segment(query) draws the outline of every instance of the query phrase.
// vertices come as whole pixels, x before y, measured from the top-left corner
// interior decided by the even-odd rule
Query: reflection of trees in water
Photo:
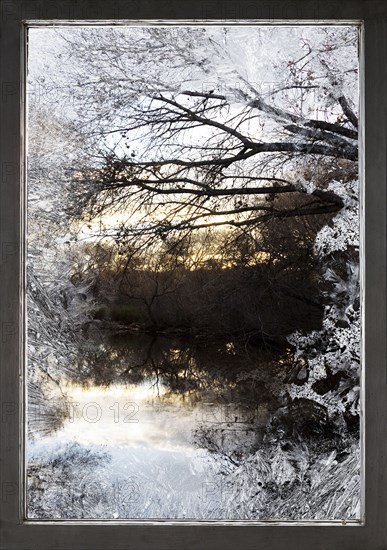
[[[192,444],[212,454],[218,469],[208,479],[207,508],[197,510],[198,517],[219,518],[271,519],[275,517],[298,519],[297,502],[301,506],[303,517],[317,517],[320,512],[313,502],[317,490],[319,507],[336,503],[331,517],[342,517],[355,514],[356,501],[348,507],[348,496],[357,491],[358,479],[357,460],[353,450],[357,444],[357,435],[353,438],[344,424],[341,431],[336,421],[330,419],[326,408],[312,399],[291,399],[286,391],[289,382],[303,384],[299,373],[307,368],[302,361],[297,362],[291,349],[267,350],[251,347],[240,347],[236,341],[205,343],[193,339],[159,337],[138,334],[112,337],[79,352],[78,371],[73,382],[107,387],[112,384],[139,385],[148,382],[160,387],[158,399],[161,407],[177,406],[201,412],[192,432]],[[76,445],[56,457],[52,456],[43,461],[31,462],[28,474],[29,480],[30,507],[35,517],[94,518],[131,517],[142,517],[145,502],[153,502],[159,488],[140,488],[135,501],[122,499],[114,480],[107,484],[95,474],[96,466],[103,465],[103,477],[109,470],[109,457]],[[353,483],[344,490],[343,497],[337,499],[349,471],[353,473]],[[179,503],[184,496],[173,486],[171,490]],[[156,514],[173,516],[173,512],[160,509]],[[134,490],[128,480],[122,479],[128,486],[126,492]],[[327,480],[326,485],[322,479],[323,473]],[[324,513],[329,515],[332,511],[325,509]]]
[[[279,441],[322,438],[328,446],[336,445],[336,436],[339,431],[334,429],[326,407],[311,399],[291,399],[287,391],[288,383],[301,385],[307,380],[308,370],[305,361],[296,357],[290,348],[274,350],[238,345],[237,341],[205,343],[197,339],[164,337],[137,334],[133,335],[117,335],[90,349],[80,351],[79,363],[80,367],[75,382],[107,386],[118,383],[139,385],[147,381],[158,389],[158,400],[161,405],[168,405],[170,399],[183,408],[201,407],[201,415],[193,434],[193,442],[198,446],[225,457],[233,463],[237,463],[258,449],[266,442],[270,445]]]
[[[196,338],[159,336],[137,333],[106,337],[100,342],[89,342],[89,347],[79,349],[77,366],[70,380],[78,384],[108,387],[113,384],[154,386],[157,401],[161,407],[172,405],[187,410],[200,410],[192,436],[193,443],[199,447],[226,458],[232,463],[238,463],[266,444],[270,445],[288,441],[322,440],[327,447],[337,447],[337,440],[351,431],[355,433],[359,426],[347,426],[344,418],[329,417],[327,407],[312,398],[291,398],[287,392],[289,385],[302,385],[308,378],[308,366],[305,360],[295,357],[293,350],[289,348],[273,350],[238,344],[238,340],[230,341],[205,342]],[[60,428],[65,417],[62,413],[55,418],[45,419],[45,434]],[[32,417],[33,429],[38,430],[40,418]],[[340,382],[344,388],[345,380]]]
[[[220,403],[238,402],[247,405],[261,401],[273,401],[278,393],[286,372],[285,365],[291,362],[292,352],[288,349],[276,351],[241,346],[235,341],[207,343],[187,338],[175,338],[135,334],[115,337],[91,348],[81,350],[79,354],[79,368],[76,375],[76,382],[85,384],[92,383],[97,385],[108,386],[113,383],[138,384],[150,379],[163,386],[165,396],[173,394],[182,396],[200,392],[200,400],[214,400]]]

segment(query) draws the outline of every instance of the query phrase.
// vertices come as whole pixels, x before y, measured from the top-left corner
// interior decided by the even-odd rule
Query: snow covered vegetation
[[[358,88],[357,29],[353,27],[248,27],[134,27],[42,28],[29,30],[28,115],[28,401],[27,496],[29,518],[288,520],[355,520],[360,518],[361,314],[360,218],[358,166]]]

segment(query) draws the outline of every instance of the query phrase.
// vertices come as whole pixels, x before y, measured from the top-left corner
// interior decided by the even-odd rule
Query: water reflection
[[[61,390],[66,402],[66,415],[61,427],[30,442],[28,450],[28,505],[33,517],[72,518],[145,518],[242,519],[273,518],[282,503],[284,491],[288,491],[296,503],[305,490],[312,490],[312,481],[319,470],[322,444],[328,458],[348,443],[331,431],[325,408],[309,399],[288,399],[285,386],[297,360],[289,349],[272,350],[238,345],[237,341],[201,342],[196,339],[129,334],[99,340],[80,350],[73,373],[61,381]],[[308,471],[308,485],[303,484]],[[39,426],[31,418],[32,427]],[[355,471],[357,462],[350,466]]]
[[[114,445],[142,446],[158,448],[196,447],[205,448],[214,447],[209,442],[209,433],[214,434],[215,428],[222,432],[222,441],[228,439],[227,432],[231,433],[236,446],[240,447],[243,440],[250,441],[249,447],[256,447],[270,412],[281,405],[279,388],[284,381],[283,359],[290,350],[277,352],[238,347],[233,341],[209,343],[199,342],[193,339],[158,337],[141,334],[129,334],[112,337],[80,351],[77,373],[64,387],[69,400],[69,416],[60,432],[66,436],[85,441]]]
[[[189,407],[181,408],[179,396],[170,395],[166,402],[161,399],[166,393],[166,388],[159,383],[156,389],[156,379],[150,378],[137,385],[83,386],[75,384],[68,384],[65,391],[69,397],[69,416],[60,432],[62,437],[89,444],[99,444],[117,447],[145,447],[157,449],[172,450],[192,449],[190,434],[194,427],[197,415],[195,408]]]
[[[63,390],[68,400],[68,414],[59,437],[88,444],[170,450],[189,450],[200,448],[212,451],[228,448],[233,455],[232,447],[251,452],[258,444],[270,410],[279,405],[274,395],[276,372],[274,359],[255,350],[241,350],[232,342],[206,344],[188,340],[154,337],[143,335],[128,335],[111,338],[80,351],[77,375],[63,382]]]
[[[157,337],[144,334],[117,335],[99,344],[94,343],[86,349],[80,350],[77,371],[72,379],[81,384],[104,386],[122,383],[138,385],[147,380],[152,379],[156,389],[162,385],[164,389],[164,396],[170,394],[180,395],[183,401],[190,398],[198,392],[208,392],[209,396],[229,402],[232,390],[244,402],[255,401],[259,393],[262,397],[273,398],[274,383],[279,382],[278,375],[284,372],[284,360],[290,362],[289,349],[276,352],[259,348],[238,346],[236,342],[218,342],[208,343],[187,338]]]

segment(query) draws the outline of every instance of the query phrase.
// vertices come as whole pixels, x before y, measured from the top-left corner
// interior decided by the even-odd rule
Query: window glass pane
[[[30,28],[28,36],[28,258],[27,262],[28,374],[27,516],[42,519],[355,520],[360,518],[359,372],[360,340],[358,128],[358,29],[353,26],[239,26],[80,27]]]

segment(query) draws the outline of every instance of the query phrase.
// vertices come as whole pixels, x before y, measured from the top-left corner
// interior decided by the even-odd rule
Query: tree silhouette
[[[331,177],[347,180],[356,176],[358,125],[353,87],[357,69],[350,54],[356,43],[356,33],[348,29],[341,31],[320,29],[314,37],[301,34],[302,47],[283,52],[272,61],[278,64],[276,86],[265,94],[261,85],[248,79],[249,75],[265,77],[254,66],[262,63],[261,51],[267,39],[272,45],[279,28],[271,31],[259,29],[246,34],[237,29],[182,28],[178,34],[175,29],[142,29],[126,33],[89,34],[77,36],[70,45],[83,44],[78,54],[80,66],[89,70],[87,78],[78,71],[78,84],[84,89],[84,131],[92,135],[94,161],[74,178],[74,209],[76,213],[102,214],[120,208],[132,214],[122,231],[126,239],[144,237],[150,242],[168,235],[222,226],[249,230],[272,219],[335,214],[343,207],[343,199],[320,184],[321,176],[330,172]],[[302,196],[302,200],[280,207],[273,199],[281,194]],[[315,171],[308,182],[299,175],[307,168]],[[99,65],[89,54],[91,50],[100,52]],[[88,109],[85,98],[90,102],[92,91],[99,96]],[[345,71],[340,68],[347,58],[351,62]],[[246,49],[250,48],[250,58],[246,59]],[[128,58],[137,60],[129,66]],[[208,81],[213,74],[214,83]]]

